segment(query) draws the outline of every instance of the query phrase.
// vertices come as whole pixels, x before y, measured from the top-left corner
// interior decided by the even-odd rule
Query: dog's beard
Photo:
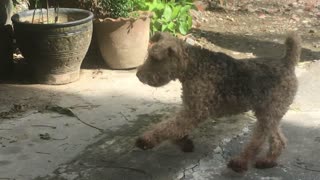
[[[148,77],[144,78],[139,78],[139,80],[143,83],[153,87],[160,87],[168,84],[171,80],[169,76],[161,76],[153,74],[154,75],[149,75]]]

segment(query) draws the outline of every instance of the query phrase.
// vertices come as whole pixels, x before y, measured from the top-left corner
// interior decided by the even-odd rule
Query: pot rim
[[[22,16],[32,16],[35,10],[28,10],[17,13],[12,16],[11,19],[14,25],[15,24],[22,24],[26,26],[32,26],[37,27],[35,26],[48,27],[66,27],[78,25],[86,23],[92,21],[92,20],[94,16],[92,12],[86,10],[75,8],[59,8],[60,13],[62,11],[63,11],[67,13],[71,12],[75,12],[80,13],[87,14],[87,17],[86,17],[82,19],[64,23],[59,23],[41,24],[37,24],[19,21],[19,17]],[[55,8],[49,8],[49,11],[53,10]],[[36,11],[39,11],[41,9],[36,9]],[[48,10],[44,9],[44,13],[45,12]]]
[[[133,17],[123,18],[125,17],[120,17],[115,19],[113,18],[97,18],[93,21],[96,22],[116,22],[131,21],[135,21],[141,19],[145,20],[152,17],[153,15],[153,13],[149,11],[137,11],[139,14],[139,16],[135,18]]]

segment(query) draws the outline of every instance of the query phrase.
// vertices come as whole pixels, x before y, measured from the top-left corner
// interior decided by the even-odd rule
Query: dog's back
[[[197,69],[204,69],[198,72],[207,72],[207,74],[196,74],[193,73],[189,76],[201,76],[206,81],[211,84],[210,87],[212,90],[207,92],[216,92],[207,96],[219,105],[222,111],[218,115],[232,114],[254,109],[258,106],[261,107],[266,103],[276,100],[283,101],[283,106],[289,106],[292,102],[297,90],[297,81],[294,68],[300,58],[301,50],[301,42],[300,37],[296,34],[290,34],[287,38],[285,43],[286,47],[285,55],[281,58],[276,58],[272,57],[243,60],[238,60],[222,53],[212,52],[208,50],[202,49],[203,58],[198,62]]]
[[[289,106],[292,103],[298,87],[297,79],[295,73],[295,66],[300,59],[301,51],[301,41],[300,36],[294,33],[290,33],[285,42],[286,50],[284,56],[281,58],[261,58],[244,61],[237,61],[236,71],[231,79],[236,85],[230,85],[237,91],[242,90],[240,91],[246,94],[240,95],[242,101],[251,101],[246,103],[251,105],[250,109],[263,108],[270,105],[269,103],[277,103],[284,108]]]

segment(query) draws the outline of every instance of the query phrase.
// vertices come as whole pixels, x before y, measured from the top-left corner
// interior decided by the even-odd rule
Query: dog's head
[[[163,86],[167,84],[172,80],[179,78],[179,74],[182,70],[183,60],[183,43],[178,39],[167,33],[156,33],[150,40],[149,50],[148,51],[148,56],[144,64],[138,68],[137,76],[141,82],[149,85],[154,87],[158,87]]]

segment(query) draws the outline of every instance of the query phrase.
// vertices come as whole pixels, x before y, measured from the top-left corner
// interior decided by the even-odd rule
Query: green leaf
[[[187,20],[188,25],[188,29],[191,29],[192,27],[192,18],[189,14],[188,18],[188,22]]]
[[[163,10],[165,8],[165,4],[163,3],[158,3],[157,2],[156,7],[158,10]]]
[[[161,19],[157,19],[156,22],[161,25],[163,24],[163,20]]]
[[[178,16],[182,6],[180,5],[173,7],[173,12],[171,18],[172,19],[174,19]]]
[[[172,22],[171,21],[168,25],[168,29],[171,31],[174,31],[175,29],[176,24]]]
[[[170,21],[171,19],[172,14],[172,10],[170,6],[168,5],[166,5],[164,9],[163,16],[162,16],[165,20]]]
[[[148,10],[151,11],[153,11],[154,10],[156,6],[152,3],[146,3],[147,7],[148,5]]]
[[[161,30],[161,31],[165,31],[168,27],[168,25],[164,24],[166,25],[162,25]]]
[[[179,31],[182,35],[186,35],[188,32],[188,24],[186,22],[182,22],[179,26]]]
[[[180,14],[180,17],[179,15],[178,19],[180,22],[184,22],[187,21],[188,15],[189,14]]]
[[[159,31],[154,25],[152,28],[152,32],[156,32]]]
[[[181,12],[179,13],[184,14],[188,14],[188,12],[191,8],[191,6],[189,5],[187,5],[181,8]]]

